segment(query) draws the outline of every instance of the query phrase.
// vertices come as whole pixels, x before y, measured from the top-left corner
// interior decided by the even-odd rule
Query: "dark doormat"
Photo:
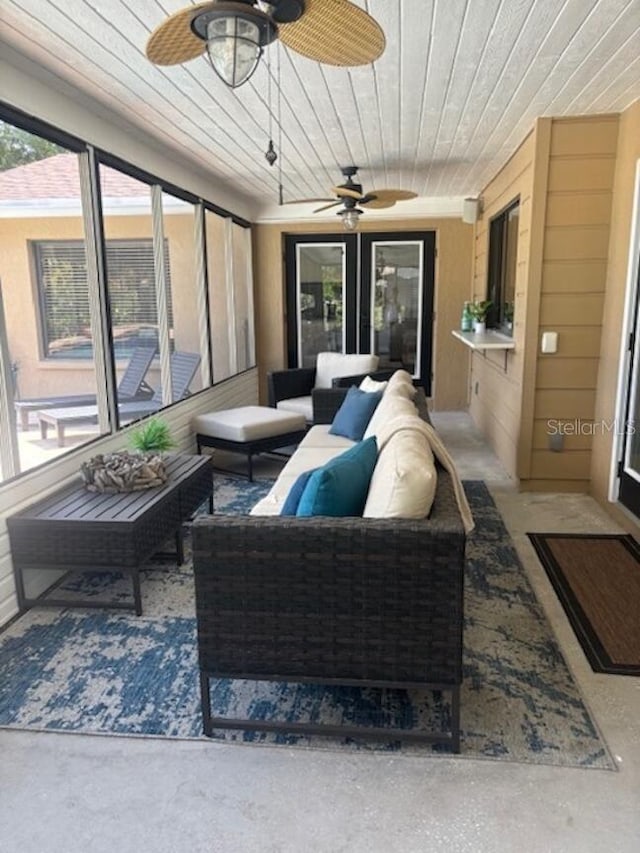
[[[594,671],[622,675],[640,675],[640,547],[631,536],[614,534],[585,534],[527,533],[565,611],[576,635]]]

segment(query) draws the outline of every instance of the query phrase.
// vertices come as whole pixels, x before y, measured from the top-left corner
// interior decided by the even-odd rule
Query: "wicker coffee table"
[[[178,565],[184,561],[182,524],[212,493],[212,462],[207,456],[175,455],[168,458],[168,481],[164,486],[136,492],[108,494],[89,492],[80,483],[63,488],[7,519],[19,608],[23,611],[33,606],[104,607],[135,610],[137,616],[142,613],[139,572],[141,565],[171,537],[175,538]],[[24,572],[33,569],[75,572],[117,571],[130,575],[134,600],[125,602],[59,598],[45,593],[33,599],[25,593]]]

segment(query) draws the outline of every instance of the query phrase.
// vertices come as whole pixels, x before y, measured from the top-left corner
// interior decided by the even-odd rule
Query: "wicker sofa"
[[[214,728],[256,729],[420,740],[447,744],[455,753],[460,749],[459,696],[462,673],[463,572],[466,535],[449,473],[439,466],[435,499],[428,519],[375,518],[287,517],[277,515],[203,516],[192,526],[202,704],[205,734],[211,736]],[[449,721],[438,731],[421,731],[378,727],[330,726],[245,719],[233,720],[211,716],[210,680],[220,678],[322,683],[446,691],[451,697]],[[321,391],[317,409],[328,423],[347,390],[334,388]],[[416,400],[421,417],[429,419],[423,393]]]

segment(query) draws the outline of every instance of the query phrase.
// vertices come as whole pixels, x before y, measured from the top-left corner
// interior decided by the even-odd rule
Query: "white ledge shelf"
[[[457,330],[452,331],[453,336],[472,349],[481,351],[492,350],[502,350],[506,351],[515,349],[515,340],[501,333],[489,330],[482,334],[478,334],[471,332],[464,332]]]

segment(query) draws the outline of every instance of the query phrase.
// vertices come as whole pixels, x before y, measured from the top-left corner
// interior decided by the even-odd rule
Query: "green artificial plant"
[[[483,301],[474,301],[469,304],[468,310],[474,320],[478,322],[483,322],[486,320],[487,314],[492,305],[492,300],[485,300]]]
[[[131,433],[130,442],[132,447],[139,452],[157,452],[161,453],[169,450],[175,446],[175,441],[174,441],[168,424],[163,420],[159,418],[151,418]]]

